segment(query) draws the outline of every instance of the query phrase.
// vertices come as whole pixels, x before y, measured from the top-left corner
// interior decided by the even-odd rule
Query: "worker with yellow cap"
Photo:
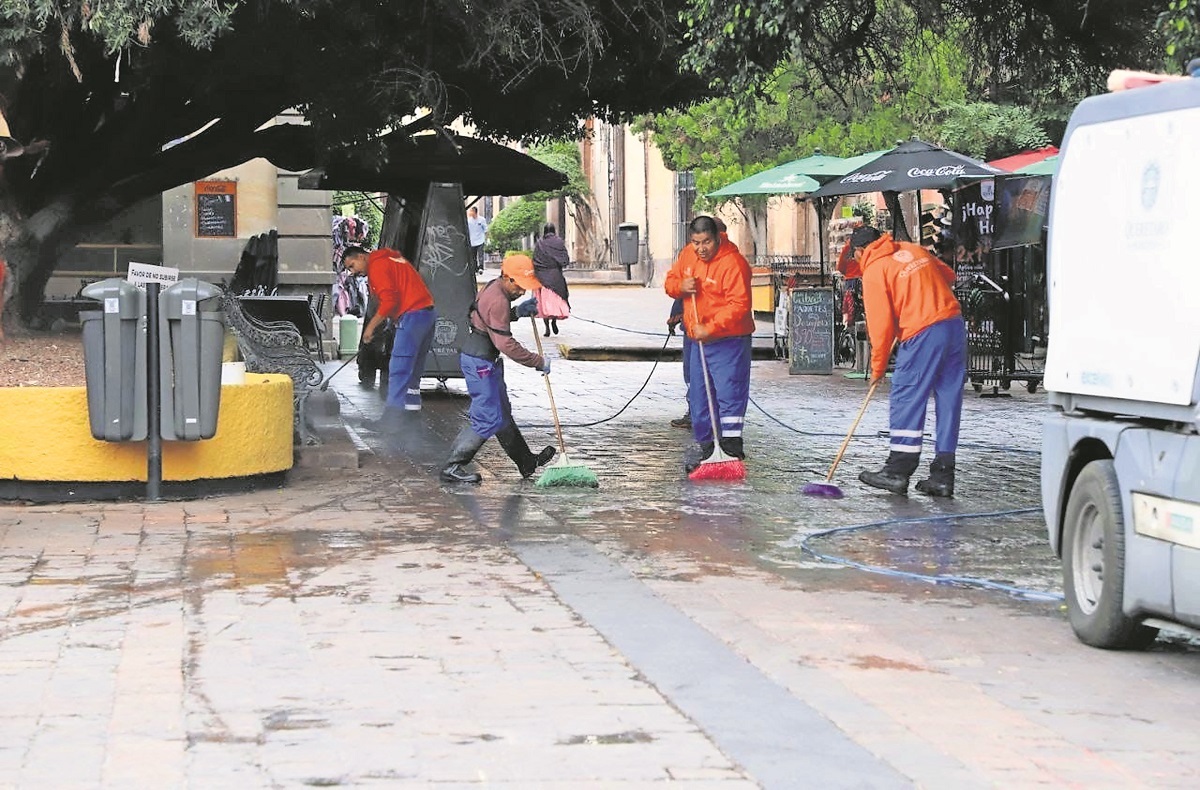
[[[510,327],[513,319],[536,314],[536,302],[530,299],[513,310],[509,303],[540,287],[530,256],[517,254],[504,258],[499,277],[487,284],[480,292],[468,312],[468,332],[460,347],[460,365],[471,400],[468,424],[457,435],[440,476],[444,482],[480,483],[481,475],[464,469],[488,438],[494,435],[525,478],[554,457],[555,449],[549,445],[535,455],[530,449],[513,419],[505,381],[502,356],[506,356],[515,362],[549,374],[551,361],[527,349],[513,337]]]

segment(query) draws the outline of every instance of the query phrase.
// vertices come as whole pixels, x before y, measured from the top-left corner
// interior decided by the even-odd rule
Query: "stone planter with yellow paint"
[[[0,387],[0,499],[62,500],[123,498],[141,496],[147,476],[147,442],[107,442],[93,439],[89,426],[85,387]],[[222,385],[218,425],[214,438],[191,442],[163,440],[163,496],[188,497],[277,483],[293,463],[292,379],[280,374],[246,374],[245,383]]]

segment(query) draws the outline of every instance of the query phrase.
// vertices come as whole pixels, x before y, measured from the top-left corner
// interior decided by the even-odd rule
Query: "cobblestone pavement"
[[[1105,653],[1077,644],[1055,602],[861,571],[816,560],[800,546],[818,531],[895,519],[914,521],[811,538],[809,548],[893,572],[966,576],[1053,595],[1058,577],[1037,512],[1037,447],[1044,397],[1015,391],[1010,399],[967,398],[956,500],[881,495],[856,483],[857,471],[880,463],[886,451],[886,398],[872,405],[837,475],[845,500],[806,499],[799,486],[823,475],[866,390],[859,379],[789,376],[781,363],[754,363],[752,397],[786,429],[752,408],[747,436],[749,477],[743,485],[690,484],[679,467],[687,433],[667,425],[683,404],[679,363],[662,364],[621,416],[593,426],[628,402],[650,373],[652,362],[556,362],[553,380],[572,456],[598,471],[599,490],[542,490],[521,479],[491,441],[480,455],[483,486],[442,486],[435,474],[467,403],[458,380],[426,396],[425,429],[396,448],[360,425],[382,405],[348,370],[334,379],[347,426],[370,453],[359,471],[297,469],[285,488],[188,502],[0,506],[0,787],[280,787],[323,786],[564,788],[719,787],[1195,787],[1200,776],[1193,694],[1200,672],[1193,643],[1165,638],[1147,653]],[[583,318],[658,333],[667,301],[656,292],[613,287],[573,289],[576,317],[560,323],[562,343],[660,346],[665,338],[598,327]],[[553,441],[541,376],[509,366],[514,411],[532,445]],[[1018,513],[937,521],[914,519],[1014,511]]]

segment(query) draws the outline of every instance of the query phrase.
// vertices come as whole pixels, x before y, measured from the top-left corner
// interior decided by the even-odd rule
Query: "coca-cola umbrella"
[[[926,189],[949,189],[958,179],[988,177],[1003,172],[979,160],[913,138],[848,173],[825,184],[809,196],[818,199],[882,191],[893,219],[893,235],[902,240],[909,240],[909,235],[903,221],[898,195],[902,191],[918,191]]]
[[[902,143],[867,163],[825,184],[818,190],[811,193],[812,197],[829,197],[872,192],[895,192],[950,188],[958,178],[991,176],[1004,172],[981,161],[915,138]]]

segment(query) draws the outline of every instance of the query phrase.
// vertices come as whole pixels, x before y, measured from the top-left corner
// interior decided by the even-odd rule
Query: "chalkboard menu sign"
[[[196,237],[236,237],[236,181],[201,181],[195,183],[196,193]]]
[[[788,293],[790,321],[789,334],[789,374],[832,374],[834,362],[834,293],[832,288],[793,289]]]

